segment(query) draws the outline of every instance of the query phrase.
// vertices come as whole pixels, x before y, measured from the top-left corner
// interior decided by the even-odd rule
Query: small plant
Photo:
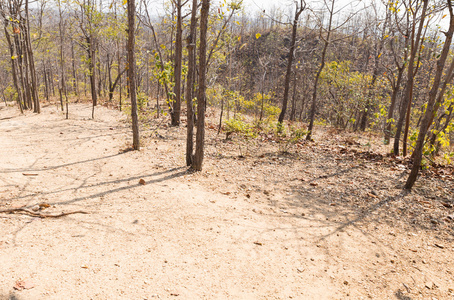
[[[298,128],[294,126],[287,128],[282,124],[278,122],[278,126],[276,129],[276,135],[278,139],[279,151],[282,153],[288,153],[291,148],[295,145],[303,140],[306,135],[307,135],[308,131],[301,128]]]
[[[246,144],[246,149],[245,153],[241,147],[241,142],[238,140],[238,144],[240,152],[240,157],[244,157],[248,150],[251,140],[256,138],[257,134],[253,127],[249,124],[244,121],[241,115],[237,115],[236,117],[225,121],[224,124],[225,124],[226,140],[231,139],[231,135],[234,133],[239,135],[243,137]]]
[[[148,103],[148,98],[146,94],[142,92],[139,92],[137,95],[137,101],[138,109],[140,110],[144,109],[144,108]]]
[[[236,117],[225,121],[224,123],[225,125],[226,139],[230,139],[230,136],[234,133],[236,133],[246,137],[250,137],[255,138],[256,134],[251,125],[243,121],[240,115],[237,115]]]

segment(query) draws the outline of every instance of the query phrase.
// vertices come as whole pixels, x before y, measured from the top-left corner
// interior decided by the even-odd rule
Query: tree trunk
[[[31,81],[32,94],[34,110],[35,113],[40,113],[41,111],[39,100],[37,79],[34,60],[33,54],[30,37],[30,31],[29,12],[28,5],[29,1],[27,0],[25,1],[26,23],[26,29],[27,27],[26,34],[27,54],[29,61],[29,65]]]
[[[403,66],[399,68],[396,82],[392,92],[391,99],[390,107],[389,107],[387,119],[385,124],[384,137],[384,142],[387,146],[390,143],[391,131],[392,122],[389,120],[393,119],[396,102],[398,93],[400,89],[400,85],[402,80],[404,68],[404,66]]]
[[[450,48],[454,31],[454,16],[451,1],[448,0],[448,5],[450,16],[450,23],[448,32],[445,33],[446,37],[442,52],[438,61],[434,81],[431,89],[429,93],[429,99],[427,105],[426,111],[420,125],[420,130],[414,152],[412,169],[404,188],[407,189],[411,189],[416,181],[422,161],[422,154],[424,146],[424,141],[432,120],[434,118],[437,95],[439,93],[440,83],[446,61]],[[451,74],[446,74],[446,80],[450,80]],[[425,0],[425,5],[427,5],[428,0]],[[443,97],[439,97],[440,101]]]
[[[129,85],[131,104],[132,129],[133,131],[133,150],[140,150],[139,133],[139,126],[137,110],[136,88],[135,81],[135,0],[128,0],[127,6],[128,20],[128,43],[127,47],[128,51],[128,69]]]
[[[305,8],[301,0],[301,5],[296,4],[296,8],[295,15],[293,23],[291,43],[289,53],[286,73],[284,87],[284,94],[283,98],[282,109],[278,119],[278,123],[282,124],[284,120],[287,108],[289,94],[291,75],[295,49],[296,39],[298,24],[299,17]]]
[[[418,31],[415,36],[416,24],[416,20],[413,20],[413,23],[411,35],[411,52],[408,64],[407,73],[407,81],[404,98],[403,99],[398,122],[396,128],[396,132],[394,142],[393,152],[395,155],[399,155],[399,147],[403,124],[406,117],[407,113],[411,107],[413,91],[414,81],[414,64],[417,53],[419,48],[421,36],[425,21],[426,17],[426,13],[428,5],[428,0],[424,0],[422,13],[420,18]]]
[[[192,5],[190,31],[189,35],[187,39],[188,59],[188,66],[186,94],[185,98],[187,103],[187,128],[186,151],[186,165],[191,167],[193,160],[193,148],[194,122],[194,118],[193,103],[195,74],[196,60],[196,35],[197,21],[196,17],[197,13],[197,0],[193,0]],[[157,108],[159,111],[159,104]]]
[[[305,139],[309,141],[312,139],[313,129],[315,118],[316,108],[317,96],[318,82],[322,71],[325,65],[326,54],[330,41],[331,31],[332,27],[332,23],[334,12],[334,8],[335,0],[332,0],[330,14],[326,39],[324,41],[324,47],[322,52],[320,66],[316,74],[313,90],[311,107],[310,114],[310,122],[308,128],[308,133]]]
[[[201,172],[204,155],[205,120],[206,86],[207,48],[207,38],[208,20],[210,4],[210,0],[202,0],[200,31],[199,65],[199,88],[197,102],[197,122],[196,145],[196,149],[192,166],[193,169]]]
[[[290,121],[295,121],[296,111],[297,93],[297,78],[296,67],[294,71],[293,86],[292,103],[290,117]]]
[[[16,65],[14,57],[14,48],[8,31],[7,28],[6,21],[4,24],[4,29],[5,35],[8,45],[10,52],[11,60],[12,76],[15,89],[18,95],[17,98],[18,105],[20,109],[20,110],[22,114],[24,109],[23,107],[20,87],[18,81]]]
[[[182,50],[183,46],[182,33],[182,7],[181,0],[176,0],[177,20],[177,27],[176,32],[174,68],[175,83],[174,90],[175,97],[175,101],[172,106],[171,117],[171,122],[172,126],[179,126],[180,122],[181,102],[181,87],[182,65]]]
[[[68,102],[66,88],[65,76],[64,57],[64,29],[63,18],[61,8],[61,1],[59,0],[58,3],[59,17],[59,21],[60,43],[60,97],[62,109],[63,111],[63,96],[65,96],[66,108],[66,119],[68,119]]]
[[[79,96],[79,93],[77,81],[77,77],[75,65],[75,61],[74,46],[73,42],[71,42],[71,46],[72,64],[72,69],[73,79],[72,83],[73,87],[73,90],[76,96]]]

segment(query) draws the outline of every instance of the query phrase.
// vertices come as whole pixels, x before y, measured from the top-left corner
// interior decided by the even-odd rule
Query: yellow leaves
[[[442,16],[442,20],[443,19],[448,15],[446,14]]]
[[[382,54],[381,52],[378,56],[379,59],[382,55]]]
[[[12,60],[17,59],[18,56],[12,56],[11,58]]]
[[[247,46],[247,43],[245,43],[238,49],[240,50],[246,46]]]
[[[129,0],[123,0],[123,5],[126,5],[128,1]]]
[[[255,35],[256,39],[258,39],[262,36],[260,35],[262,34],[258,33]]]

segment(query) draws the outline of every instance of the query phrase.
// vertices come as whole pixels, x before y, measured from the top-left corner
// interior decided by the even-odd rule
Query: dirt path
[[[215,163],[207,162],[207,173],[191,174],[184,167],[184,147],[181,141],[152,140],[139,152],[124,152],[130,140],[130,132],[120,113],[99,107],[95,120],[90,120],[90,106],[73,104],[69,122],[53,107],[46,107],[41,115],[20,116],[13,108],[0,108],[0,209],[47,203],[52,205],[43,212],[86,210],[89,214],[77,214],[54,219],[41,219],[19,214],[0,214],[0,299],[114,299],[347,299],[453,299],[453,245],[451,241],[436,241],[437,232],[429,236],[423,231],[407,232],[387,223],[362,223],[356,212],[338,207],[324,197],[316,198],[308,194],[269,188],[261,193],[226,193],[228,185],[220,184],[213,173]],[[21,291],[13,290],[21,284],[27,288]],[[138,182],[145,179],[145,185]]]

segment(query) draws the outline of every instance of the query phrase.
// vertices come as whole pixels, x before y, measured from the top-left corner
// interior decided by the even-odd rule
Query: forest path
[[[418,270],[403,271],[409,267],[412,252],[394,248],[402,242],[389,243],[356,225],[348,212],[334,214],[329,204],[300,195],[294,208],[280,202],[253,201],[247,198],[233,198],[211,190],[197,182],[198,175],[188,173],[183,165],[184,153],[182,146],[179,156],[169,150],[165,140],[147,145],[139,152],[124,152],[132,136],[123,114],[101,107],[97,108],[95,120],[90,120],[91,110],[88,105],[76,104],[70,107],[70,121],[53,107],[45,107],[40,115],[28,113],[21,117],[14,108],[0,108],[0,209],[45,203],[52,205],[43,212],[85,210],[87,215],[77,214],[55,219],[41,219],[19,214],[0,214],[0,300],[12,295],[18,299],[335,299],[367,297],[380,299],[405,297],[405,287],[411,286],[414,295],[418,295],[416,288],[425,289],[426,282],[436,282],[437,290],[432,292],[439,298],[448,295],[449,279],[440,279],[444,271],[441,266],[419,265]],[[29,286],[25,290],[15,291],[18,282]],[[276,199],[287,197],[277,194]],[[145,186],[138,182],[145,179]]]

